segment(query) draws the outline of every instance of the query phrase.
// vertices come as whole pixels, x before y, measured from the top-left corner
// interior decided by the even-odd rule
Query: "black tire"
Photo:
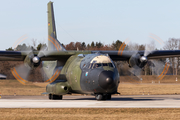
[[[55,95],[51,94],[51,100],[54,100],[55,99]]]
[[[111,100],[111,94],[107,94],[109,95],[106,95],[106,99],[109,100]]]
[[[101,100],[105,100],[102,98],[104,98],[102,94],[96,94],[95,96],[96,100],[100,101]]]
[[[60,100],[62,100],[63,96],[61,95],[57,95],[57,99]]]
[[[52,94],[49,94],[49,98],[51,101],[52,98]]]
[[[56,100],[62,100],[62,97],[64,96],[60,95],[51,95],[51,99]]]

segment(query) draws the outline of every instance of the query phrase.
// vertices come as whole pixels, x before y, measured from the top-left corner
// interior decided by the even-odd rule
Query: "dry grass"
[[[2,120],[6,120],[10,119],[12,120],[17,119],[36,120],[42,119],[45,120],[54,120],[58,119],[67,120],[98,120],[102,119],[109,120],[115,120],[122,119],[127,120],[131,119],[136,120],[145,120],[143,119],[149,120],[154,119],[158,120],[162,120],[167,119],[167,120],[174,119],[172,120],[179,119],[180,119],[180,109],[164,109],[146,108],[121,108],[117,109],[113,108],[87,108],[70,108],[68,109],[0,109],[0,119]]]
[[[174,76],[176,75],[167,75],[162,78],[164,79],[159,79],[158,76],[140,76],[139,78],[132,76],[120,76],[120,82],[123,83],[153,83],[151,82],[156,83],[180,83],[180,75]],[[141,78],[142,78],[142,81],[138,80]],[[177,82],[176,80],[177,77]]]
[[[143,81],[138,81],[129,76],[124,76],[120,77],[120,80],[121,82],[119,86],[118,91],[119,93],[120,91],[121,95],[138,95],[147,94],[145,95],[151,94],[155,95],[164,94],[180,94],[180,76],[173,76],[167,75],[169,76],[166,76],[161,80],[158,79],[157,76],[141,76],[142,80]],[[177,82],[176,80],[177,77]]]
[[[29,82],[25,85],[23,85],[16,80],[0,80],[0,93],[3,95],[14,95],[15,92],[17,96],[18,95],[42,95],[40,94],[46,91],[45,87],[41,85],[36,85],[39,83],[34,83],[36,84]]]
[[[175,85],[177,84],[120,84],[118,90],[121,94],[122,95],[141,95],[143,94],[147,95],[149,94],[158,95],[162,94],[160,95],[176,94],[180,94],[180,84]]]

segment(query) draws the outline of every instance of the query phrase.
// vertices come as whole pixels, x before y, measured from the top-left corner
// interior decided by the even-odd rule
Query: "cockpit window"
[[[113,67],[113,64],[111,63],[103,63],[103,67],[110,66],[108,67]]]
[[[100,63],[96,63],[96,68],[101,67],[103,65]]]
[[[113,67],[113,64],[112,63],[108,63],[109,67]]]
[[[112,67],[114,67],[112,63],[92,63],[89,65],[89,69],[91,69],[98,68],[103,66],[104,67],[109,67],[107,66]]]
[[[101,67],[103,65],[100,63],[94,63],[92,69]]]
[[[93,64],[92,63],[89,65],[89,69],[92,69]]]
[[[108,63],[102,63],[104,68],[104,66],[108,66]]]

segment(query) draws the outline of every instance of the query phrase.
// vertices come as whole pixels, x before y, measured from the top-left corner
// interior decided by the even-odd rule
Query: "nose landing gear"
[[[60,95],[57,95],[49,94],[49,99],[52,100],[62,100],[62,97],[64,96]]]
[[[111,100],[111,94],[96,94],[95,96],[96,100],[100,101],[103,100]]]

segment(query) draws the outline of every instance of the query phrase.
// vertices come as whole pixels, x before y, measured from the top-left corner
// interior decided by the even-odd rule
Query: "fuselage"
[[[105,94],[113,94],[117,92],[117,89],[119,81],[119,74],[117,69],[115,65],[111,59],[109,58],[111,57],[101,54],[90,54],[82,55],[84,54],[80,54],[78,55],[74,55],[70,57],[64,66],[61,72],[61,74],[63,74],[66,76],[67,82],[70,88],[69,91],[71,93],[75,93],[94,94],[100,93]]]

